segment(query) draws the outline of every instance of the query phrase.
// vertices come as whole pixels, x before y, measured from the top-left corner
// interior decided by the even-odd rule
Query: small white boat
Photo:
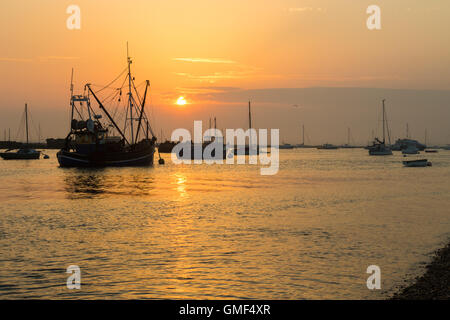
[[[418,160],[411,160],[403,161],[403,165],[407,167],[424,167],[433,165],[426,159],[420,159]]]

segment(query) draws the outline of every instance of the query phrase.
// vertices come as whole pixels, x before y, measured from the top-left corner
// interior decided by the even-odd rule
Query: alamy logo
[[[172,148],[171,159],[174,164],[200,164],[204,163],[209,164],[224,164],[224,159],[226,164],[235,164],[235,159],[234,154],[236,154],[237,164],[245,164],[247,159],[249,164],[257,165],[259,159],[259,164],[266,166],[260,169],[261,175],[273,175],[277,173],[279,168],[279,129],[270,129],[270,145],[268,145],[268,129],[262,129],[257,130],[252,128],[245,131],[242,129],[226,129],[226,143],[221,130],[217,129],[207,129],[203,134],[202,121],[194,121],[194,138],[192,141],[190,131],[186,129],[180,128],[173,131],[171,137],[171,141],[182,141]]]
[[[81,29],[81,10],[79,6],[77,5],[71,5],[67,7],[66,12],[66,13],[71,15],[66,19],[66,25],[69,30],[77,30]]]
[[[366,13],[371,15],[367,18],[367,28],[370,30],[380,30],[381,28],[381,10],[379,6],[375,5],[371,5],[367,8]]]
[[[367,268],[366,273],[371,274],[367,280],[367,287],[369,290],[380,289],[381,289],[381,271],[378,265],[371,265]]]
[[[81,287],[81,273],[80,268],[76,265],[70,265],[65,272],[71,274],[67,279],[66,285],[68,289],[80,289]]]

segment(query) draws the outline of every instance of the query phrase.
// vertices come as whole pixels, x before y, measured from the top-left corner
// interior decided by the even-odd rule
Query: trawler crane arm
[[[129,144],[129,143],[125,136],[120,129],[108,112],[101,102],[97,97],[91,88],[89,84],[85,85],[92,94],[99,105],[100,109],[103,111],[114,126],[118,131],[127,144]]]
[[[135,141],[139,140],[138,139],[139,133],[141,126],[142,119],[144,112],[144,108],[146,100],[147,91],[150,84],[149,85],[149,80],[146,80],[146,86],[142,103],[141,110],[139,118],[138,126],[136,134],[136,138]]]

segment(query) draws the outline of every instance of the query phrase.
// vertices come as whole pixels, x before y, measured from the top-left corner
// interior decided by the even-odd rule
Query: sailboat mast
[[[72,122],[74,111],[74,105],[72,100],[73,96],[73,79],[74,69],[72,68],[71,76],[70,93],[71,91],[70,97],[71,113],[71,120]]]
[[[26,141],[27,145],[29,143],[28,130],[28,119],[27,108],[27,104],[25,104],[25,110],[26,126]]]
[[[251,111],[251,103],[249,100],[248,104],[249,116],[249,129],[253,128],[252,127]]]
[[[382,100],[383,108],[383,144],[385,144],[385,99]]]
[[[129,94],[128,92],[129,99],[128,103],[130,111],[130,119],[131,137],[131,144],[134,144],[134,140],[133,123],[132,101],[131,90],[131,60],[129,56],[128,45],[128,41],[127,44],[127,56],[128,70],[129,90]]]
[[[304,123],[302,126],[302,144],[304,147],[305,143],[305,138]]]

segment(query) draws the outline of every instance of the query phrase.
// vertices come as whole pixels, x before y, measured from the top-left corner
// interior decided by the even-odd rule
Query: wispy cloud
[[[25,58],[5,57],[0,57],[0,61],[9,62],[28,62],[41,61],[60,60],[75,60],[80,59],[80,57],[64,56],[39,56],[41,57],[33,58]]]
[[[213,83],[220,80],[231,79],[239,79],[247,77],[251,74],[246,72],[232,71],[228,71],[224,72],[214,72],[213,74],[201,75],[196,75],[189,73],[174,73],[179,76],[185,77],[192,80],[197,80],[197,81]]]
[[[200,87],[178,87],[174,90],[177,92],[181,92],[187,94],[203,94],[212,93],[229,92],[239,90],[241,89],[237,87],[221,86],[202,86]]]
[[[21,58],[16,58],[4,57],[0,57],[0,61],[11,62],[31,62],[32,60],[33,59]]]
[[[41,60],[76,60],[80,59],[80,57],[66,56],[42,56],[38,58]]]
[[[237,62],[230,60],[218,58],[175,58],[172,60],[179,61],[187,62],[200,63],[209,63],[228,64],[234,64]]]
[[[291,13],[297,13],[314,12],[312,11],[319,12],[323,12],[326,10],[323,8],[319,8],[321,7],[316,8],[310,7],[293,7],[295,8],[290,8],[287,10]]]

